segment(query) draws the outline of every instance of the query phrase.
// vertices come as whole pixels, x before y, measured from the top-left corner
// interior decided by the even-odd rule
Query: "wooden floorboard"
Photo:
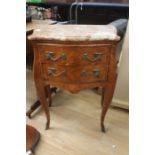
[[[51,120],[51,125],[49,130],[44,130],[45,126],[45,114],[41,108],[35,112],[32,119],[26,119],[27,124],[31,125],[37,129],[38,129],[41,134],[41,139],[35,151],[36,155],[128,155],[128,139],[128,116],[128,112],[120,109],[110,108],[107,114],[105,123],[107,132],[103,134],[100,129],[100,115],[101,111],[100,100],[100,95],[96,94],[93,90],[84,90],[77,94],[72,94],[66,91],[59,90],[57,94],[53,97],[53,107],[50,108]],[[27,106],[27,110],[36,99],[36,94],[33,80],[32,71],[27,69]]]

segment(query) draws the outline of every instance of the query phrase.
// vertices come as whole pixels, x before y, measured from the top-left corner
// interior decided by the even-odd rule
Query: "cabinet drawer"
[[[45,80],[50,80],[54,82],[58,82],[73,83],[80,83],[97,82],[102,82],[107,80],[107,76],[108,66],[104,66],[104,67],[100,65],[78,66],[64,66],[56,65],[46,64],[42,64],[43,75],[44,75]]]
[[[38,48],[39,52],[40,62],[45,63],[55,64],[60,65],[67,65],[65,66],[74,65],[88,65],[93,64],[97,65],[102,64],[107,64],[109,60],[110,50],[110,46],[106,45],[107,46],[68,46],[44,45],[39,45]]]
[[[46,64],[42,64],[42,70],[45,81],[46,80],[50,81],[50,80],[54,82],[66,82],[64,83],[68,82],[68,75],[67,68],[66,68],[63,66],[54,65]]]
[[[97,65],[93,66],[95,65],[87,65],[89,66],[80,67],[79,82],[81,83],[96,82],[105,82],[107,79],[108,66],[103,66]]]

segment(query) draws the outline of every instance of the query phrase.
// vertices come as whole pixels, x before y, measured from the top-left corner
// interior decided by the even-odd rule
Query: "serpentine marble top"
[[[45,26],[45,25],[49,25],[55,23],[55,21],[49,20],[48,19],[44,20],[34,20],[34,18],[31,22],[27,23],[26,24],[26,32],[32,31],[33,30],[38,29]]]
[[[64,41],[87,41],[112,40],[118,41],[121,38],[117,35],[117,31],[115,27],[111,25],[46,25],[34,30],[33,34],[28,37],[31,40],[45,40]]]

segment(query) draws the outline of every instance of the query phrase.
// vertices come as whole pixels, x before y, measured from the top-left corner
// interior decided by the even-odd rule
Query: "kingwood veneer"
[[[47,120],[46,125],[46,129],[48,129],[50,124],[50,119],[49,108],[47,103],[45,87],[49,85],[70,91],[72,93],[78,93],[80,90],[97,87],[102,87],[102,96],[101,103],[102,107],[101,118],[101,127],[102,131],[105,131],[104,124],[104,119],[112,98],[115,86],[116,80],[116,69],[117,67],[115,53],[116,46],[119,39],[116,30],[113,26],[109,25],[104,26],[86,25],[52,25],[50,26],[45,26],[40,29],[36,29],[32,35],[28,38],[33,41],[32,42],[34,49],[34,77],[37,93],[41,103],[45,111],[46,116]],[[51,98],[49,95],[49,101]]]

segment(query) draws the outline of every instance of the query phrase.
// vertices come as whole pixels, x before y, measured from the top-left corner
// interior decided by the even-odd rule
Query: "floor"
[[[129,130],[128,122],[129,117],[128,112],[120,109],[113,108],[111,107],[108,112],[106,117],[105,124],[107,132],[105,133],[101,132],[100,127],[100,115],[101,111],[100,100],[100,95],[96,94],[93,90],[88,90],[82,91],[77,94],[72,94],[65,91],[59,90],[57,94],[53,97],[53,106],[50,110],[51,116],[51,126],[49,130],[44,130],[45,126],[45,116],[43,111],[40,107],[34,114],[32,119],[26,119],[27,124],[34,126],[41,134],[41,138],[39,143],[35,150],[36,155],[128,155],[129,147],[128,149],[129,134],[128,130]],[[36,96],[34,84],[33,80],[32,71],[27,69],[27,110],[36,99]]]

